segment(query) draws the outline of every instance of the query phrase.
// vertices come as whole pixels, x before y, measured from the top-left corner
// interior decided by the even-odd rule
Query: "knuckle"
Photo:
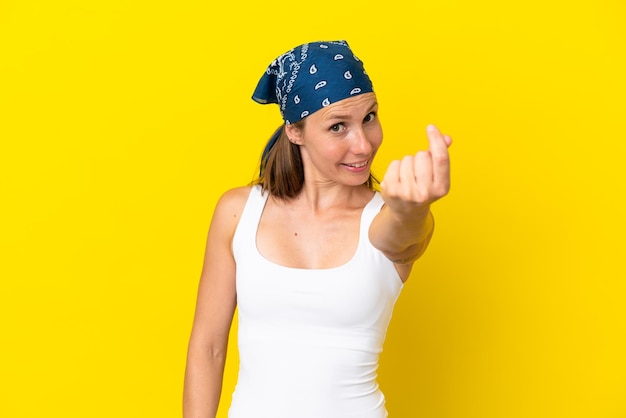
[[[449,156],[446,154],[437,154],[433,156],[433,161],[438,164],[443,164],[448,163],[449,159]]]
[[[408,165],[413,163],[413,156],[404,156],[402,160],[402,164],[404,165],[406,164]]]
[[[433,194],[438,198],[439,198],[443,197],[447,195],[449,191],[449,185],[447,184],[443,184],[438,186],[433,190]]]

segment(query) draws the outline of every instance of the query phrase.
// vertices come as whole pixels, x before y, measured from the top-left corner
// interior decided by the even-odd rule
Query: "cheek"
[[[310,157],[320,162],[329,162],[336,159],[340,159],[346,152],[346,141],[339,141],[335,138],[330,137],[324,133],[321,133],[314,138],[309,137],[307,141],[305,141],[304,146],[305,152],[309,153]]]
[[[382,128],[380,124],[378,124],[374,127],[372,127],[371,135],[370,136],[372,145],[376,148],[380,147],[382,143],[383,139],[383,135]]]

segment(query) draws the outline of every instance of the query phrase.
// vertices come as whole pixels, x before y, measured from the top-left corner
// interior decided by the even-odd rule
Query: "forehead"
[[[309,116],[308,118],[321,120],[341,116],[349,117],[354,115],[360,117],[362,113],[367,113],[373,108],[377,106],[377,101],[374,93],[365,93],[357,96],[344,99],[323,108]]]

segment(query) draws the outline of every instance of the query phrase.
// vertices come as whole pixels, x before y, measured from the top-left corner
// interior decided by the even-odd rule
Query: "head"
[[[259,82],[252,99],[263,104],[274,103],[278,104],[284,123],[269,140],[262,157],[260,175],[257,183],[262,184],[264,189],[277,196],[287,198],[297,196],[304,183],[304,160],[314,157],[321,161],[323,141],[313,141],[321,129],[320,122],[329,123],[329,114],[337,116],[335,109],[342,108],[341,116],[350,120],[336,120],[335,125],[355,127],[354,122],[367,105],[375,102],[372,84],[363,67],[362,63],[353,53],[345,41],[306,43],[283,54],[273,61]],[[352,150],[365,145],[373,138],[372,146],[377,149],[376,140],[372,135],[371,110],[365,109],[370,111],[363,116],[363,126],[356,130],[350,129],[351,142],[360,142]],[[367,177],[364,183],[373,188],[375,180],[368,172],[372,159],[368,159]],[[340,163],[350,164],[362,162],[355,155]],[[335,132],[335,138],[340,132]]]

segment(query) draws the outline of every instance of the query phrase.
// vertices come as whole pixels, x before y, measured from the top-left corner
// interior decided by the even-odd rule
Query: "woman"
[[[260,175],[253,185],[226,191],[216,206],[209,233],[187,363],[184,397],[184,417],[215,417],[219,401],[229,331],[236,305],[238,309],[240,366],[238,382],[229,412],[229,418],[325,418],[342,417],[381,418],[387,416],[383,397],[375,380],[378,360],[394,304],[415,260],[425,251],[434,228],[429,205],[449,192],[448,147],[452,140],[430,125],[427,130],[430,149],[391,163],[377,192],[369,169],[382,140],[376,97],[363,65],[344,41],[306,43],[274,59],[259,83],[252,98],[260,103],[278,103],[284,123],[268,142],[262,158]]]

